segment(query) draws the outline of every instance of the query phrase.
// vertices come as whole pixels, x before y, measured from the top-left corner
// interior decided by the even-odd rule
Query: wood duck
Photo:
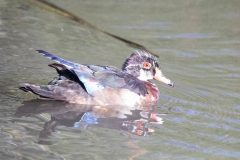
[[[156,108],[159,97],[159,91],[156,85],[149,80],[154,79],[173,87],[173,83],[167,78],[163,74],[159,67],[156,56],[144,50],[135,50],[125,61],[120,69],[110,66],[80,64],[65,60],[55,55],[42,50],[37,50],[37,52],[50,59],[56,62],[48,66],[55,68],[59,76],[46,85],[37,85],[26,83],[20,84],[20,89],[31,92],[44,98],[64,101],[77,104],[92,106],[91,111],[98,113],[103,117],[117,117],[121,118],[135,110],[141,111],[142,115],[146,112],[150,112],[155,113]],[[162,121],[154,113],[150,117],[155,121]]]

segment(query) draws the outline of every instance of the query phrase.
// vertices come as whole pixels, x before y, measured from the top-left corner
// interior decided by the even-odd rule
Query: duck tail
[[[32,92],[32,93],[37,95],[41,97],[42,98],[52,99],[59,100],[65,100],[65,98],[64,97],[53,92],[53,90],[52,90],[47,86],[40,86],[32,84],[26,83],[21,83],[19,89],[20,89],[26,92]]]
[[[58,63],[62,64],[68,68],[68,69],[75,68],[77,65],[78,67],[78,64],[64,59],[57,56],[53,54],[43,50],[36,50],[37,52],[41,54],[45,57],[47,57],[47,58],[52,60]]]

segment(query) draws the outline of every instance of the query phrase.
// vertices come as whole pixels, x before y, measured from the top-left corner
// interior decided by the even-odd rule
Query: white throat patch
[[[140,80],[145,81],[152,79],[153,79],[153,75],[149,72],[146,71],[142,69],[140,69],[140,74],[137,78]]]

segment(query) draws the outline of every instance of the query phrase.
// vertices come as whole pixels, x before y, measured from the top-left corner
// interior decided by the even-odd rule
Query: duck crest
[[[144,50],[135,50],[126,60],[123,64],[122,66],[122,70],[126,71],[129,68],[133,66],[136,66],[144,60],[144,59],[149,60],[151,59],[157,61],[157,57],[158,59],[157,55],[154,55],[149,52],[148,52]]]

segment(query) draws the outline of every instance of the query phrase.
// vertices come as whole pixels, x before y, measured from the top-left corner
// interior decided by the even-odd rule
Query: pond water
[[[31,102],[38,97],[23,92],[18,89],[19,83],[28,82],[39,84],[47,83],[55,75],[55,71],[48,67],[49,61],[35,53],[35,49],[43,49],[55,53],[64,58],[81,63],[121,66],[124,60],[134,50],[124,43],[86,25],[77,23],[50,10],[33,0],[10,1],[0,0],[0,127],[0,159],[7,159],[96,159],[179,159],[195,160],[208,159],[239,159],[240,155],[240,31],[240,1],[236,0],[228,1],[188,0],[180,1],[176,0],[166,1],[149,0],[133,1],[120,0],[86,1],[70,0],[72,1],[54,0],[49,1],[69,11],[106,31],[143,45],[159,56],[160,65],[165,75],[175,82],[175,88],[170,88],[161,84],[157,84],[160,90],[160,100],[158,106],[158,112],[162,114],[164,122],[162,125],[153,125],[155,133],[149,136],[141,137],[128,134],[124,131],[103,127],[76,128],[60,124],[51,135],[46,139],[44,145],[38,142],[45,123],[50,119],[49,114],[26,114],[27,116],[19,117],[15,115],[18,108],[24,104]],[[33,101],[32,106],[39,107],[38,103]]]

